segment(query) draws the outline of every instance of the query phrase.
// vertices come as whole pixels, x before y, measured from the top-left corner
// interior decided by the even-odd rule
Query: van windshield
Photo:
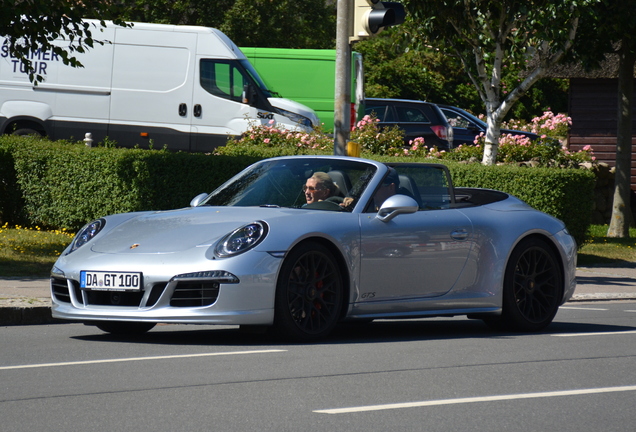
[[[252,64],[247,59],[243,59],[239,61],[245,69],[249,74],[256,85],[264,92],[266,97],[272,97],[272,92],[268,89],[266,85],[258,74],[258,73],[254,68]]]

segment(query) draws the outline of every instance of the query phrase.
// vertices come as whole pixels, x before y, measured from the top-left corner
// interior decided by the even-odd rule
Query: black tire
[[[30,128],[22,128],[15,130],[12,134],[12,135],[21,136],[29,136],[42,137],[42,134],[35,130]]]
[[[291,340],[300,341],[310,341],[325,337],[331,332],[338,322],[343,300],[343,285],[342,276],[335,258],[327,248],[314,242],[307,242],[297,247],[290,252],[283,263],[279,276],[276,289],[274,326],[277,334]]]
[[[530,238],[522,241],[514,248],[507,265],[504,278],[502,316],[499,320],[484,320],[487,324],[497,329],[529,332],[542,330],[550,324],[557,313],[563,294],[562,272],[556,255],[546,242],[538,238]]]
[[[103,322],[95,323],[96,327],[105,332],[117,335],[127,336],[131,336],[143,334],[152,329],[157,323],[135,322],[105,321]]]

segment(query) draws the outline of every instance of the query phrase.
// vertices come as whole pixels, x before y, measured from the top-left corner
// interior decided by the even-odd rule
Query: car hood
[[[290,209],[233,207],[211,207],[204,206],[177,210],[147,213],[142,213],[123,222],[95,238],[91,247],[92,252],[112,254],[150,254],[173,253],[196,247],[208,247],[233,230],[245,224],[268,217],[278,217],[295,211]],[[108,217],[106,225],[108,228]]]

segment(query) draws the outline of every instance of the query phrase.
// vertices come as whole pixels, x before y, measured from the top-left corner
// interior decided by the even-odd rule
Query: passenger
[[[311,177],[307,179],[306,183],[303,188],[307,204],[311,204],[316,202],[323,201],[337,194],[339,190],[337,185],[332,180],[328,174],[324,172],[315,172]]]
[[[397,171],[393,167],[388,167],[389,171],[379,188],[376,192],[373,199],[376,211],[381,207],[385,200],[397,193],[399,182],[399,176]]]

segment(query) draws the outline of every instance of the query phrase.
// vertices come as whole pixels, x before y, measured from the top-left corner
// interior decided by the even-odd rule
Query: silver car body
[[[561,273],[562,289],[558,304],[568,301],[575,289],[576,245],[561,221],[536,210],[514,197],[501,193],[496,201],[480,205],[451,205],[446,208],[409,210],[412,198],[397,194],[384,203],[390,207],[378,212],[368,204],[390,170],[386,165],[375,161],[334,156],[303,156],[270,159],[266,163],[291,163],[328,164],[355,161],[368,167],[370,174],[356,196],[356,205],[347,211],[328,211],[276,206],[263,201],[262,206],[211,206],[205,204],[171,211],[141,212],[106,216],[104,228],[75,251],[72,244],[61,254],[52,271],[52,314],[55,318],[93,323],[108,321],[243,325],[270,325],[274,324],[276,291],[282,264],[292,249],[309,240],[326,246],[339,264],[344,281],[342,319],[408,318],[447,315],[497,316],[501,315],[506,267],[515,245],[531,236],[540,237],[554,250]],[[219,256],[215,249],[223,237],[237,228],[261,220],[267,231],[263,239],[246,252],[228,257]],[[133,272],[141,274],[142,286],[134,291],[80,288],[80,274],[84,272]],[[211,297],[210,304],[193,304],[188,300],[179,301],[179,295],[191,289]],[[240,180],[251,168],[247,168],[216,191]]]

